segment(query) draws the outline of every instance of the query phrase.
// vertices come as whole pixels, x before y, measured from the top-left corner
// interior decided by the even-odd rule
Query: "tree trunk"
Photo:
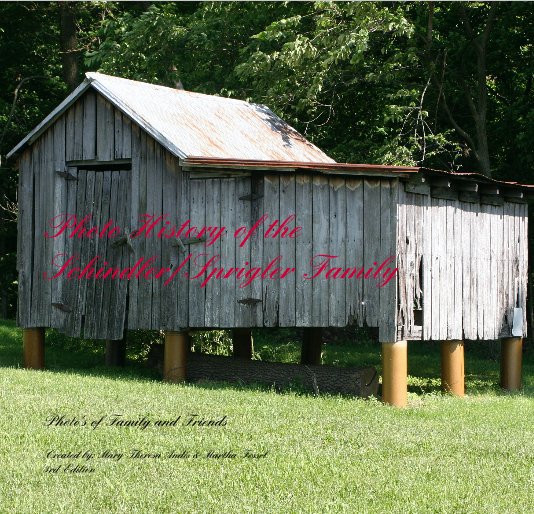
[[[74,90],[78,84],[78,65],[77,34],[75,10],[77,8],[70,2],[60,2],[60,43],[62,59],[62,66],[63,80],[68,86],[70,90]]]

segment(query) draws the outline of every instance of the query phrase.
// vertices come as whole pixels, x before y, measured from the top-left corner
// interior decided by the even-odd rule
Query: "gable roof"
[[[84,81],[15,147],[9,152],[8,157],[17,154],[29,145],[90,88],[94,89],[146,131],[179,159],[192,156],[212,158],[294,161],[331,163],[335,162],[265,106],[234,99],[202,94],[96,73],[87,73]]]

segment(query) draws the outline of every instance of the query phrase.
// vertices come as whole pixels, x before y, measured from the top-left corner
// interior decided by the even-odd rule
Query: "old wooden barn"
[[[336,163],[264,106],[233,99],[204,95],[89,72],[83,83],[8,154],[17,159],[20,176],[19,199],[19,324],[24,328],[26,365],[35,368],[44,366],[44,327],[53,327],[69,335],[112,341],[122,340],[124,329],[166,330],[165,375],[168,380],[184,379],[188,328],[236,328],[236,347],[246,354],[247,337],[252,327],[305,327],[304,359],[310,362],[320,357],[320,327],[377,326],[383,347],[383,398],[391,404],[406,404],[406,345],[408,340],[442,340],[442,378],[444,388],[463,395],[463,340],[503,339],[503,386],[519,387],[522,337],[526,334],[527,239],[527,196],[532,187],[495,181],[473,173],[451,173],[417,168]]]

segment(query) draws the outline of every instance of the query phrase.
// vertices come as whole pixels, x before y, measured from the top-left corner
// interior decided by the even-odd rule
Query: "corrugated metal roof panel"
[[[323,152],[277,116],[265,106],[234,99],[196,93],[89,72],[87,76],[93,80],[93,86],[104,94],[112,95],[112,99],[120,99],[122,106],[135,113],[148,125],[153,127],[178,148],[184,156],[194,156],[246,159],[334,162]]]

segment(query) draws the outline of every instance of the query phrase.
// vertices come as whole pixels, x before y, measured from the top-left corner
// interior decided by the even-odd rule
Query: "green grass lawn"
[[[0,513],[84,513],[311,512],[430,512],[533,513],[534,467],[534,360],[529,352],[525,356],[523,393],[505,394],[495,385],[498,379],[498,352],[484,344],[466,346],[466,397],[459,399],[439,394],[439,346],[426,343],[412,343],[409,348],[410,391],[408,409],[394,409],[377,401],[331,396],[314,397],[294,391],[279,393],[264,387],[240,387],[221,384],[171,385],[161,383],[156,373],[132,362],[124,369],[107,369],[101,366],[103,349],[54,343],[54,334],[47,349],[47,372],[22,370],[21,333],[12,322],[0,321]],[[325,344],[324,361],[328,363],[380,365],[380,345],[367,341],[358,345],[341,342]],[[295,341],[273,344],[270,332],[255,337],[256,350],[262,359],[291,360],[299,351]],[[192,413],[206,419],[219,420],[226,416],[224,426],[183,426]],[[145,418],[152,423],[146,428],[108,425],[115,414],[133,422]],[[86,426],[47,426],[47,420],[56,415],[87,422]],[[161,457],[131,458],[132,450],[162,455]],[[48,452],[81,454],[79,458],[46,457]],[[229,452],[236,457],[207,458],[209,452]],[[177,420],[176,426],[154,426],[157,420]],[[244,457],[245,450],[266,455],[258,458]],[[104,452],[123,455],[120,459],[102,458]],[[95,471],[70,472],[76,464]],[[166,458],[172,450],[183,458]],[[105,418],[95,429],[90,423]]]

